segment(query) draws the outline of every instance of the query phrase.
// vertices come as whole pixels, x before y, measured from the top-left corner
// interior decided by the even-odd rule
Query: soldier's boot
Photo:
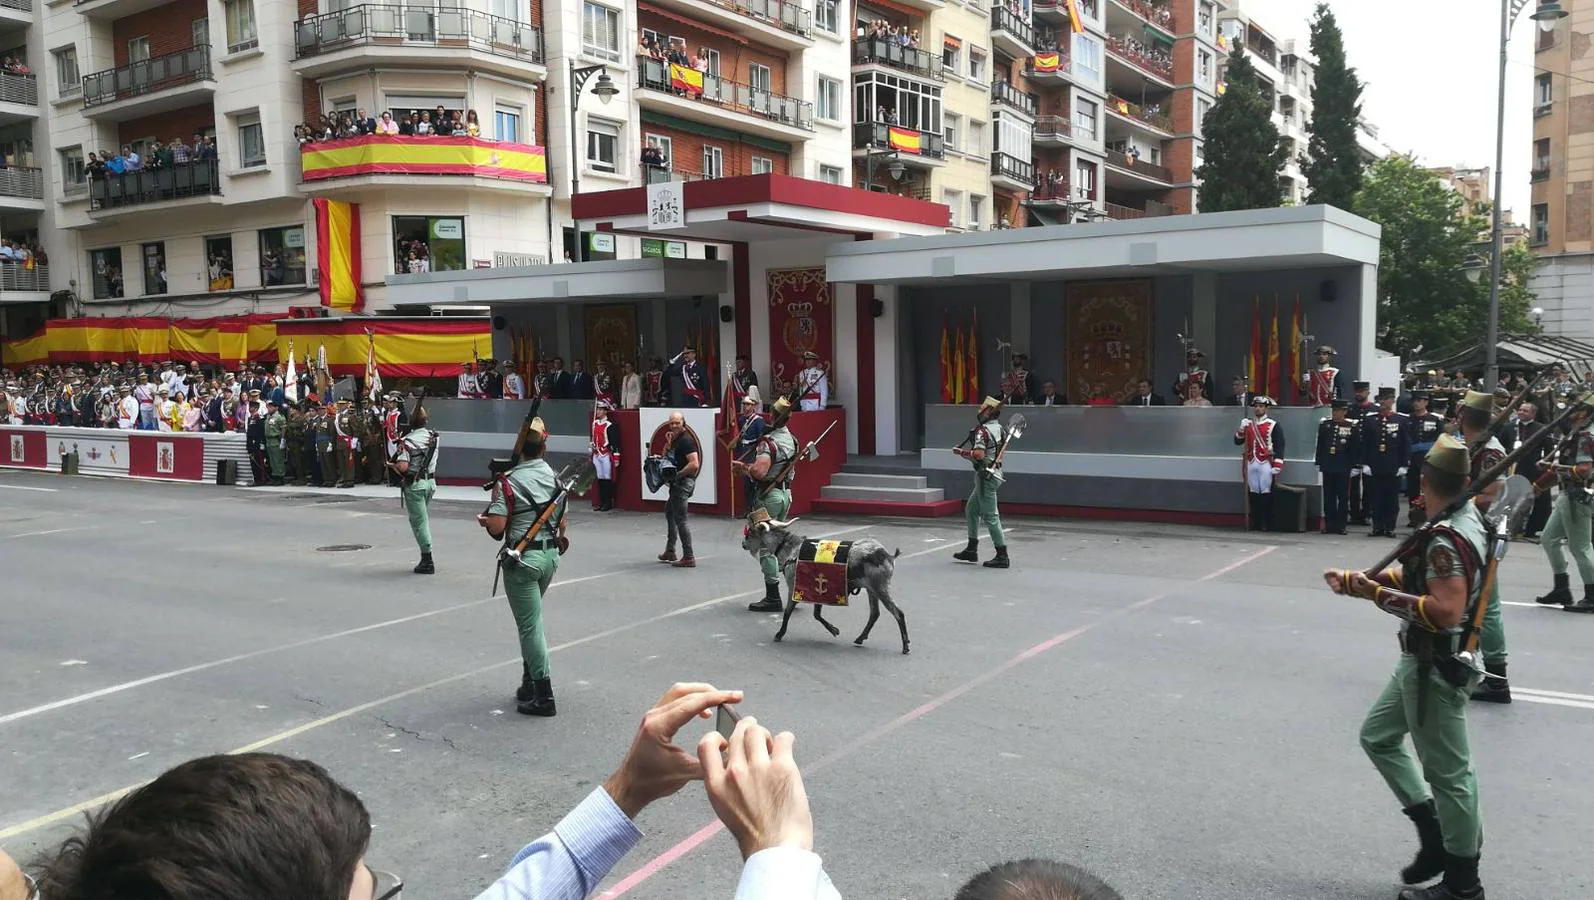
[[[414,567],[413,572],[416,574],[435,574],[435,568],[432,554],[429,552],[423,552],[419,563]]]
[[[1444,879],[1428,888],[1410,887],[1403,889],[1398,895],[1398,900],[1485,900],[1485,893],[1478,876],[1479,856],[1465,857],[1445,854]]]
[[[1003,546],[994,547],[996,555],[993,559],[986,561],[983,565],[987,568],[1005,569],[1010,567],[1010,560],[1008,556],[1007,548],[1004,544]]]
[[[766,582],[766,592],[764,597],[748,606],[748,611],[761,612],[780,612],[783,608],[778,582]]]
[[[517,703],[525,703],[534,700],[536,696],[534,682],[527,664],[523,663],[523,679],[515,695]]]
[[[1563,606],[1573,603],[1574,599],[1569,587],[1569,574],[1563,573],[1554,575],[1554,586],[1550,592],[1545,595],[1535,598],[1535,602],[1542,605],[1559,605]]]
[[[978,561],[978,546],[976,540],[970,540],[964,550],[954,554],[955,560],[973,563]]]
[[[518,702],[516,708],[518,713],[526,715],[544,717],[552,717],[556,715],[556,707],[550,678],[533,679],[532,685],[533,691],[533,697],[530,701]]]
[[[1414,822],[1419,837],[1420,847],[1413,861],[1401,871],[1402,884],[1423,884],[1442,874],[1445,870],[1446,854],[1443,847],[1442,834],[1434,800],[1430,800],[1404,809],[1404,814]]]
[[[1585,592],[1581,600],[1575,603],[1568,602],[1562,607],[1567,611],[1583,613],[1594,613],[1594,584],[1585,584]]]
[[[1486,662],[1485,669],[1488,674],[1495,677],[1485,677],[1471,695],[1471,699],[1475,701],[1508,704],[1512,702],[1507,673],[1507,664],[1503,662]]]

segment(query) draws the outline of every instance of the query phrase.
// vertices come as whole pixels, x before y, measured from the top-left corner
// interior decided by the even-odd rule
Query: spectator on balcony
[[[120,154],[111,154],[107,151],[102,151],[102,155],[105,161],[105,168],[107,173],[119,176],[123,174],[127,171],[126,159]]]
[[[481,137],[481,128],[479,118],[476,110],[472,109],[467,112],[464,127],[465,133],[471,137]]]
[[[130,145],[124,145],[122,148],[122,156],[124,163],[124,169],[128,172],[135,172],[143,170],[143,160],[140,154]]]
[[[186,165],[190,162],[191,156],[190,148],[180,138],[175,138],[167,145],[170,152],[171,162],[176,165]]]
[[[451,136],[453,133],[453,124],[447,112],[440,105],[437,110],[432,115],[432,133],[436,136]]]
[[[429,264],[428,260],[419,256],[413,249],[409,254],[405,264],[407,272],[411,274],[425,273],[429,271]]]
[[[222,254],[212,254],[208,262],[209,289],[213,291],[220,290],[227,290],[233,287],[233,275],[231,261]]]
[[[433,128],[430,113],[426,111],[421,111],[415,125],[415,136],[429,136],[433,134]]]
[[[313,138],[309,125],[299,124],[294,127],[294,138],[298,146],[302,147],[313,142]]]
[[[390,111],[383,111],[380,119],[376,125],[376,133],[382,135],[397,135],[399,132],[399,125],[394,120]]]
[[[158,170],[170,170],[175,163],[175,155],[170,145],[163,145],[157,141],[151,145],[151,168]]]
[[[202,145],[199,146],[197,156],[202,160],[216,160],[218,157],[218,150],[216,145],[214,136],[204,136]]]
[[[284,275],[284,264],[279,254],[273,249],[267,249],[261,260],[262,280],[263,284],[270,286],[281,285]]]
[[[658,168],[665,168],[669,165],[661,147],[649,144],[642,149],[640,161],[643,166]]]
[[[343,113],[337,118],[336,133],[337,138],[350,138],[358,136],[359,132],[352,117],[348,113]]]
[[[376,133],[376,123],[375,119],[369,116],[365,109],[361,108],[357,110],[355,122],[356,127],[360,135],[370,135]]]
[[[415,120],[412,113],[403,117],[399,124],[399,134],[405,136],[412,136],[416,133],[415,128]]]

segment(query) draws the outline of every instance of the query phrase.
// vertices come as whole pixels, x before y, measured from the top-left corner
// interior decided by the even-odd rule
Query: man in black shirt
[[[669,495],[666,508],[667,532],[667,544],[665,552],[659,555],[658,559],[679,568],[696,567],[687,519],[689,501],[694,491],[696,478],[700,470],[701,462],[699,445],[687,428],[683,413],[675,412],[668,418],[668,433],[669,441],[664,454],[676,465],[675,473],[669,482]],[[675,550],[678,534],[681,547],[681,555],[678,559]]]
[[[1139,406],[1162,406],[1166,405],[1165,399],[1160,395],[1153,393],[1150,381],[1143,378],[1138,381],[1137,396],[1126,405]]]

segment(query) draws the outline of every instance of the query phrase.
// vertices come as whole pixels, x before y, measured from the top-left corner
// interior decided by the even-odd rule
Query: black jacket
[[[583,372],[570,374],[570,398],[581,400],[591,400],[595,398],[595,387],[593,378],[590,373]]]
[[[1126,402],[1119,405],[1128,406],[1166,406],[1165,399],[1160,395],[1153,393],[1148,396],[1137,396]]]

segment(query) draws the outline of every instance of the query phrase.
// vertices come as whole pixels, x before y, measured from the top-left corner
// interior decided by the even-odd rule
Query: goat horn
[[[799,520],[799,518],[795,517],[793,519],[784,521],[771,519],[768,526],[775,528],[786,529]]]
[[[770,527],[770,523],[766,522],[758,522],[753,525],[753,529],[754,533],[760,533],[767,532]]]

